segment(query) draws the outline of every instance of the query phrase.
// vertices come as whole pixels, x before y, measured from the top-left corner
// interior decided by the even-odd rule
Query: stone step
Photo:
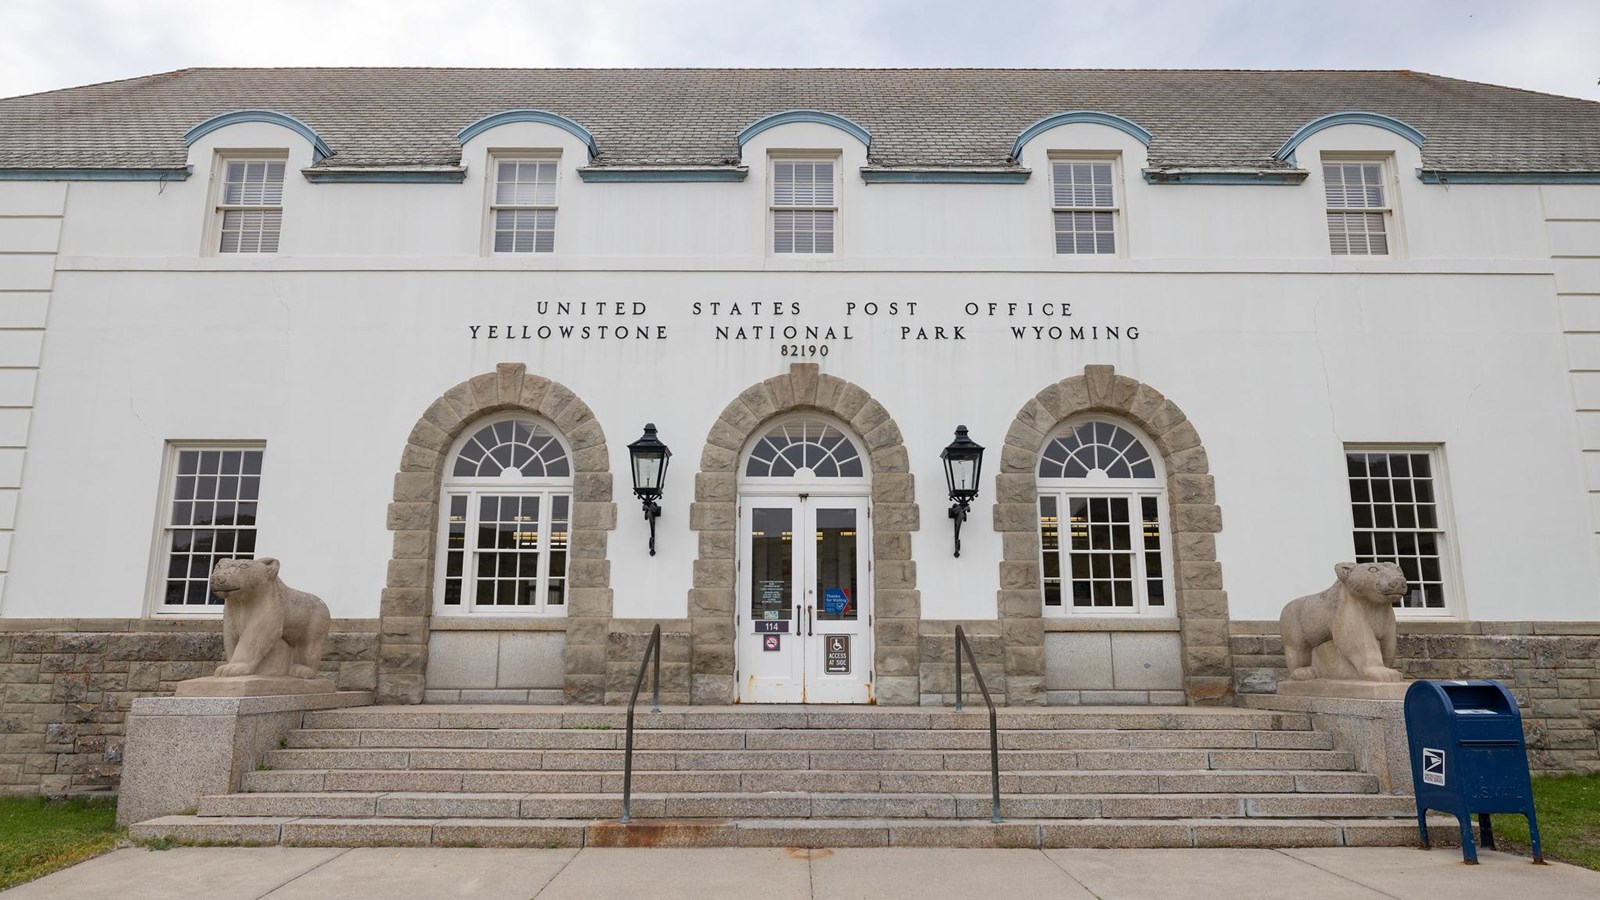
[[[457,818],[420,819],[400,818],[236,817],[169,816],[131,825],[128,835],[137,842],[164,839],[190,844],[250,844],[316,846],[618,847],[622,846],[783,847],[839,848],[868,846],[1033,848],[1411,846],[1418,840],[1414,821],[1388,818],[1262,819],[1095,819],[1061,820],[1018,819],[992,825],[985,819],[701,819],[636,819],[632,824],[586,819],[525,820]],[[1432,840],[1444,846],[1456,837],[1452,819],[1430,819]]]
[[[621,800],[617,794],[587,794],[399,792],[251,793],[203,797],[197,813],[202,817],[435,818],[573,819],[619,817]],[[1415,812],[1411,798],[1385,795],[1334,794],[1297,796],[1222,794],[1119,795],[1022,794],[1001,797],[1002,813],[1008,818],[1072,819],[1085,818],[1216,818],[1409,817]],[[633,795],[632,810],[636,818],[977,818],[989,815],[993,803],[989,794],[843,794],[798,792],[670,794],[642,792]]]
[[[282,749],[266,752],[263,763],[270,769],[359,769],[565,771],[621,771],[625,754],[616,750],[516,750],[437,748]],[[987,770],[991,764],[990,752],[979,750],[635,750],[633,762],[634,771],[711,770],[788,770],[959,771]],[[1002,772],[1049,770],[1301,770],[1334,771],[1351,769],[1354,760],[1347,750],[1135,750],[1064,751],[1002,750],[999,763]]]
[[[990,741],[986,730],[908,729],[655,729],[636,732],[636,750],[838,750],[987,749]],[[623,730],[599,729],[318,728],[296,730],[287,737],[289,749],[622,749],[626,744]],[[1331,734],[1313,731],[1201,730],[1087,730],[1031,729],[1002,731],[999,736],[1002,749],[1019,750],[1212,749],[1332,750]]]
[[[1011,772],[1001,770],[1002,794],[1161,794],[1182,793],[1320,794],[1325,793],[1376,794],[1380,788],[1376,775],[1343,771],[1235,771],[1083,770]],[[334,792],[412,792],[620,794],[623,777],[621,772],[363,769],[262,770],[244,774],[245,791],[281,793]],[[680,793],[722,793],[792,791],[819,793],[986,793],[991,789],[988,771],[757,770],[673,771],[635,771],[633,788],[639,792]]]
[[[872,707],[758,706],[668,708],[657,714],[640,709],[636,715],[636,730],[733,729],[870,729],[875,730],[988,729],[987,710],[979,704],[959,714],[949,709],[903,711]],[[302,725],[315,729],[351,728],[370,729],[530,729],[617,730],[625,727],[626,711],[615,708],[577,710],[572,707],[436,705],[380,706],[306,712]],[[1142,730],[1245,730],[1310,731],[1308,714],[1226,707],[1061,707],[1047,708],[999,708],[998,726],[1011,730],[1123,729]]]

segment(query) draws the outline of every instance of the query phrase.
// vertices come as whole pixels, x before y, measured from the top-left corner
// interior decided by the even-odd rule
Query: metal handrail
[[[660,657],[661,627],[658,623],[653,628],[630,698],[627,711],[623,792],[620,821],[625,824],[631,822],[631,786],[634,738],[634,723],[635,705],[649,664],[654,658],[652,712],[660,713]]]
[[[999,787],[997,714],[995,705],[987,688],[975,657],[962,626],[956,625],[955,630],[955,672],[956,676],[955,710],[958,714],[963,711],[962,694],[962,671],[961,660],[963,649],[970,662],[977,684],[988,707],[991,757],[992,807],[991,822],[1002,823]]]

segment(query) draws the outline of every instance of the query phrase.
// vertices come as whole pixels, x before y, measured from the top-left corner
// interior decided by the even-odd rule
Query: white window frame
[[[1336,258],[1400,258],[1402,250],[1397,202],[1398,188],[1392,156],[1371,154],[1325,153],[1321,155],[1324,219],[1330,255]],[[1377,166],[1379,173],[1379,184],[1383,191],[1383,205],[1337,206],[1329,203],[1327,169],[1331,166],[1353,166]],[[1334,216],[1366,215],[1379,214],[1383,223],[1386,252],[1378,253],[1367,250],[1352,253],[1347,242],[1344,252],[1335,249],[1335,236],[1330,219]],[[1370,239],[1365,245],[1370,247]]]
[[[280,253],[285,209],[283,192],[288,182],[288,150],[261,149],[257,150],[230,150],[217,153],[213,170],[209,224],[206,233],[205,255],[228,258],[266,256]],[[231,165],[255,162],[282,166],[283,176],[279,183],[278,200],[276,204],[227,203],[228,170]],[[271,250],[223,250],[222,243],[225,234],[224,223],[227,213],[260,211],[268,212],[275,210],[278,214],[277,237]]]
[[[1131,423],[1110,416],[1094,415],[1075,418],[1055,429],[1033,463],[1036,487],[1035,510],[1042,530],[1044,520],[1040,500],[1051,496],[1056,502],[1058,549],[1050,551],[1040,544],[1041,607],[1046,618],[1173,618],[1177,617],[1176,580],[1173,564],[1173,524],[1166,486],[1165,468],[1155,441]],[[1130,500],[1129,537],[1132,559],[1132,580],[1135,587],[1132,607],[1100,606],[1076,607],[1072,601],[1071,549],[1068,518],[1071,498],[1125,498]],[[1087,478],[1047,478],[1038,476],[1039,459],[1049,443],[1091,422],[1102,422],[1121,428],[1143,444],[1153,464],[1154,477],[1114,479],[1102,474]],[[1142,500],[1154,499],[1160,528],[1159,543],[1163,605],[1155,606],[1148,603],[1148,575],[1145,548],[1134,549],[1142,539]],[[1044,605],[1048,553],[1058,554],[1061,602],[1058,606]]]
[[[1117,258],[1125,255],[1126,235],[1124,225],[1123,191],[1120,154],[1054,152],[1049,155],[1050,172],[1049,177],[1051,244],[1055,256],[1060,259],[1080,258]],[[1058,165],[1109,165],[1110,172],[1111,201],[1109,205],[1057,205],[1057,191]],[[1111,217],[1113,249],[1109,252],[1102,252],[1097,249],[1091,252],[1065,251],[1060,248],[1061,232],[1057,221],[1061,214],[1080,214],[1109,213]]]
[[[502,257],[540,257],[554,254],[559,233],[559,208],[563,177],[561,151],[552,149],[496,149],[489,152],[486,182],[486,207],[484,249],[486,255]],[[506,163],[517,163],[541,165],[548,164],[554,166],[553,192],[548,202],[518,203],[499,203],[499,167]],[[497,250],[497,221],[499,212],[525,212],[537,213],[546,212],[551,213],[550,244],[548,249],[538,249],[538,234],[540,230],[536,227],[533,247],[528,250]]]
[[[155,616],[220,617],[223,611],[223,604],[168,604],[165,599],[172,548],[173,532],[182,530],[182,526],[172,524],[174,505],[180,500],[176,497],[181,453],[191,451],[205,452],[252,451],[262,453],[261,474],[257,476],[257,521],[248,526],[232,526],[235,532],[251,532],[255,546],[246,554],[213,555],[215,559],[230,558],[255,558],[259,549],[260,479],[265,477],[265,457],[266,443],[262,441],[168,441],[164,452],[146,592],[146,610]]]
[[[840,245],[840,195],[842,191],[842,159],[840,154],[814,151],[785,151],[769,153],[767,201],[768,205],[767,230],[767,247],[770,254],[779,258],[826,258],[836,256]],[[779,165],[806,164],[826,164],[832,167],[832,195],[830,204],[814,203],[810,204],[780,203],[777,194]],[[780,215],[790,212],[828,213],[831,217],[831,248],[826,251],[813,251],[780,250],[778,240]],[[813,227],[813,248],[816,231]]]
[[[439,524],[435,558],[434,615],[448,617],[514,616],[519,617],[566,617],[570,601],[571,535],[575,518],[574,475],[544,478],[453,476],[456,458],[469,440],[484,428],[508,421],[532,421],[554,436],[566,457],[570,474],[575,460],[570,445],[551,422],[520,412],[480,420],[469,426],[453,445],[446,461],[440,495]],[[476,601],[479,554],[497,548],[478,548],[475,543],[481,509],[481,497],[539,497],[538,547],[536,602],[526,606],[498,605],[479,606]],[[465,514],[461,523],[466,540],[462,548],[461,603],[446,605],[446,584],[450,580],[448,560],[454,497],[465,497]],[[561,575],[564,603],[549,604],[554,510],[554,498],[565,497],[567,502],[565,564]]]
[[[1394,560],[1366,556],[1357,552],[1355,536],[1358,531],[1381,532],[1433,532],[1438,544],[1443,608],[1395,606],[1396,617],[1428,619],[1454,619],[1464,617],[1465,607],[1459,563],[1454,547],[1455,526],[1443,445],[1408,443],[1346,443],[1343,449],[1344,456],[1357,453],[1408,454],[1428,455],[1436,510],[1436,527],[1432,529],[1412,528],[1357,528],[1354,512],[1355,501],[1351,496],[1347,461],[1344,470],[1344,492],[1346,515],[1350,526],[1352,559],[1359,563]]]

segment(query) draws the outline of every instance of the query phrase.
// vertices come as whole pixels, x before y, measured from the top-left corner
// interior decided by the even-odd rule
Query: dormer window
[[[1051,161],[1055,247],[1058,254],[1085,255],[1112,255],[1116,254],[1117,208],[1115,184],[1115,161],[1111,159],[1065,158]]]
[[[1386,166],[1382,159],[1324,161],[1323,170],[1330,248],[1332,255],[1391,255],[1389,223],[1393,212],[1387,187]]]
[[[222,157],[222,171],[215,211],[218,254],[278,252],[283,210],[283,185],[286,162],[285,157]]]
[[[772,252],[776,254],[832,254],[835,249],[837,202],[836,180],[838,168],[836,159],[780,158],[772,162]]]
[[[494,181],[490,205],[493,253],[553,253],[555,243],[559,160],[553,156],[496,155],[493,160]]]

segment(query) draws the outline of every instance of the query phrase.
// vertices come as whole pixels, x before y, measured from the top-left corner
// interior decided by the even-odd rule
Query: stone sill
[[[1042,619],[1045,632],[1180,632],[1181,620],[1177,618],[1119,617],[1082,617],[1046,618]]]
[[[495,616],[447,617],[434,615],[429,622],[429,630],[434,631],[492,631],[561,632],[567,631],[567,619],[562,617]]]
[[[220,615],[195,616],[180,617],[138,618],[38,618],[0,619],[0,633],[16,632],[148,633],[221,633],[223,620]],[[380,625],[379,619],[336,619],[332,620],[331,633],[378,633]]]
[[[1411,619],[1399,618],[1398,633],[1405,634],[1521,635],[1600,635],[1600,622],[1530,621],[1475,621]],[[1280,623],[1276,620],[1235,620],[1230,623],[1230,633],[1234,635],[1278,635]]]

